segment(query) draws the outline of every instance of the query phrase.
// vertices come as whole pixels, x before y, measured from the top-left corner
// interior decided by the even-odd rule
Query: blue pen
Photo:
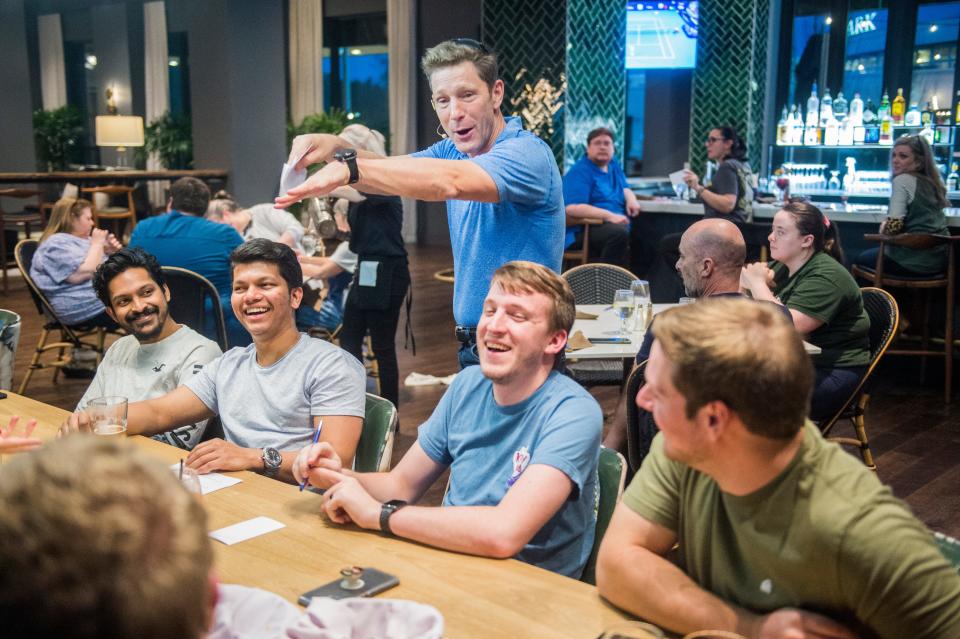
[[[314,444],[318,443],[323,423],[322,417],[318,423],[317,427],[312,443]],[[308,477],[305,475],[304,479],[299,488],[300,492],[304,490],[308,482]]]

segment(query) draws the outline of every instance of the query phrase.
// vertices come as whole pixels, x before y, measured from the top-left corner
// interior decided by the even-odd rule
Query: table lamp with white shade
[[[106,115],[104,116],[96,116],[95,122],[96,142],[97,146],[117,148],[119,166],[125,166],[125,153],[127,147],[139,147],[144,146],[144,129],[143,118],[139,116]]]

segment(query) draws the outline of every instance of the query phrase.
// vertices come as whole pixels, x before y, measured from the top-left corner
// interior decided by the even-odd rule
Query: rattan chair
[[[198,333],[216,341],[221,350],[226,352],[228,345],[225,320],[218,293],[215,287],[208,279],[197,273],[188,269],[163,265],[162,270],[171,295],[169,311],[174,320],[186,325]]]
[[[632,282],[638,278],[628,270],[618,266],[606,264],[586,264],[565,271],[562,275],[568,282],[573,292],[576,304],[611,304],[616,290],[629,289]],[[625,364],[623,360],[585,360],[577,361],[574,353],[566,366],[574,379],[584,386],[607,385],[621,385],[624,381]]]
[[[17,392],[23,396],[34,372],[46,368],[54,368],[53,382],[56,383],[60,369],[70,364],[72,360],[64,356],[67,348],[90,348],[96,352],[98,366],[104,352],[104,346],[107,330],[102,327],[87,327],[82,324],[68,325],[60,320],[46,296],[40,289],[30,275],[32,260],[39,244],[36,240],[26,239],[19,242],[15,248],[16,263],[27,285],[37,310],[43,321],[43,327],[33,356]],[[41,361],[44,354],[52,350],[58,350],[57,358],[51,362]],[[59,331],[59,340],[51,343],[47,341],[52,331]]]
[[[898,235],[868,234],[863,236],[865,240],[879,242],[880,246],[875,269],[870,269],[855,264],[852,269],[853,275],[880,288],[887,289],[893,288],[916,289],[924,291],[922,338],[920,349],[896,348],[888,350],[889,355],[911,355],[926,358],[932,356],[943,357],[945,366],[944,385],[944,401],[949,404],[952,394],[952,377],[954,353],[953,342],[953,333],[956,275],[956,248],[960,240],[960,236],[950,236],[915,233],[903,233]],[[887,244],[907,247],[916,250],[927,250],[946,245],[948,253],[946,272],[927,276],[911,276],[889,275],[884,272],[884,249]],[[945,305],[944,344],[941,350],[931,348],[930,325],[931,292],[937,289],[945,289]]]
[[[643,361],[633,368],[628,378],[625,390],[627,434],[627,460],[631,476],[639,471],[643,461],[649,452],[652,441],[659,430],[651,413],[637,406],[636,397],[640,389],[645,383],[645,369],[647,362]]]
[[[870,353],[870,361],[866,370],[851,395],[834,416],[820,424],[821,431],[832,441],[845,445],[854,446],[858,448],[865,465],[872,470],[877,470],[869,445],[864,416],[870,397],[872,374],[896,335],[899,323],[899,309],[894,297],[880,288],[866,287],[861,289],[864,307],[870,319],[871,324],[869,333]],[[844,419],[849,420],[853,426],[855,437],[828,436],[837,422]]]
[[[81,193],[90,195],[94,202],[93,214],[97,226],[104,220],[109,221],[113,227],[113,231],[117,238],[123,238],[128,221],[131,236],[136,224],[136,210],[133,197],[134,187],[118,185],[110,186],[86,187],[81,189]],[[109,204],[103,207],[97,207],[95,194],[103,194],[110,198],[117,196],[126,196],[126,206],[116,206]]]

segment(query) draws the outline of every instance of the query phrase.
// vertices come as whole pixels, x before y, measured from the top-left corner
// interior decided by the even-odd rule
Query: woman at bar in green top
[[[894,235],[905,232],[918,233],[949,234],[943,209],[951,206],[927,140],[918,135],[900,137],[894,145],[891,155],[892,188],[887,220],[880,226],[880,233]],[[930,275],[945,272],[948,246],[943,245],[927,250],[916,250],[901,246],[886,245],[884,252],[884,273],[891,275]],[[863,252],[854,259],[855,264],[871,269],[875,269],[879,248],[872,248]]]
[[[806,202],[790,201],[775,215],[769,239],[772,260],[769,264],[757,263],[743,267],[741,285],[750,291],[755,299],[783,303],[790,310],[796,328],[808,341],[822,349],[821,353],[813,358],[815,378],[810,414],[813,420],[823,420],[832,416],[852,393],[869,363],[869,318],[865,312],[859,288],[846,268],[825,251],[826,218],[818,208]]]

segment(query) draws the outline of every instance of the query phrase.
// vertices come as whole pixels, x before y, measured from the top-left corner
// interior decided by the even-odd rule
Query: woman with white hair
[[[400,197],[363,193],[344,187],[333,194],[345,196],[350,202],[347,214],[350,230],[349,249],[358,255],[358,262],[347,298],[340,337],[340,346],[362,361],[362,345],[365,335],[369,332],[375,357],[378,363],[381,395],[398,406],[399,396],[399,376],[396,353],[395,336],[401,308],[410,284],[410,276],[402,232],[403,212]],[[344,128],[338,135],[350,148],[367,150],[382,156],[386,155],[384,135],[359,124],[353,124]],[[301,262],[310,263],[312,258],[301,258]],[[349,196],[339,191],[353,191]]]

